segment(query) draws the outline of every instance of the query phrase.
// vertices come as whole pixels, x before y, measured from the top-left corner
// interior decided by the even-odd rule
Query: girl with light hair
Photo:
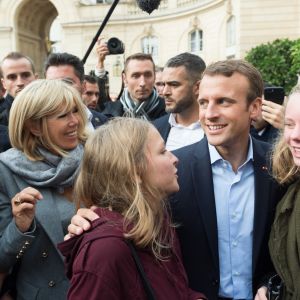
[[[69,283],[64,273],[64,267],[63,260],[56,247],[57,242],[62,241],[71,218],[75,211],[75,207],[72,201],[73,184],[83,152],[83,145],[87,138],[85,109],[79,94],[73,87],[59,80],[37,80],[24,88],[17,96],[14,101],[10,112],[9,133],[12,148],[0,154],[0,272],[9,273],[13,268],[16,275],[16,285],[17,299],[65,299]]]
[[[281,184],[288,187],[287,191],[277,206],[276,213],[269,241],[269,247],[272,260],[278,275],[274,275],[269,281],[268,286],[268,290],[269,294],[276,294],[280,289],[280,294],[277,299],[293,300],[300,299],[300,86],[298,85],[292,91],[289,97],[285,108],[284,129],[275,146],[272,160],[273,164],[273,174],[276,180]],[[256,299],[266,299],[267,288],[264,287],[260,289]],[[268,299],[276,299],[273,297],[269,295]],[[279,280],[281,277],[281,285]]]
[[[118,118],[96,130],[86,143],[82,164],[75,186],[75,194],[78,201],[78,207],[83,206],[87,207],[95,206],[95,212],[100,217],[91,224],[91,230],[64,242],[58,246],[66,258],[68,274],[71,284],[68,294],[68,299],[186,299],[199,299],[204,297],[201,293],[191,291],[188,287],[187,277],[181,259],[180,250],[174,228],[169,219],[165,201],[168,195],[178,191],[177,174],[177,158],[165,149],[164,143],[158,132],[149,122],[140,119]]]

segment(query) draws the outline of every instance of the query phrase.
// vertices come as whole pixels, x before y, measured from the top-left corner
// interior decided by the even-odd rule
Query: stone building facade
[[[149,15],[138,8],[135,0],[120,0],[102,35],[105,40],[113,36],[117,37],[123,41],[126,47],[125,56],[137,52],[147,52],[152,53],[158,66],[163,66],[167,59],[181,52],[188,51],[198,54],[208,63],[221,59],[232,58],[242,58],[253,46],[280,38],[286,38],[295,39],[300,37],[300,0],[294,0],[285,1],[273,0],[161,0],[159,9]],[[43,63],[48,53],[54,48],[74,54],[82,58],[110,7],[113,0],[0,0],[0,59],[12,50],[18,50],[32,57],[36,64],[38,72],[42,75]],[[112,90],[118,91],[120,83],[120,73],[123,67],[124,55],[115,55],[107,57],[106,66],[110,73]],[[50,29],[54,20],[61,26],[60,39],[53,48],[50,37]],[[96,59],[95,53],[92,52],[85,65],[87,71],[93,69]]]

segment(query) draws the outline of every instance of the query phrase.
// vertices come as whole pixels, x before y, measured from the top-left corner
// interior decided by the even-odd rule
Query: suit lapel
[[[207,142],[207,138],[203,138],[200,142],[198,147],[195,153],[195,157],[191,162],[192,166],[191,167],[192,172],[193,184],[195,191],[196,196],[195,200],[199,209],[199,212],[203,221],[203,224],[212,254],[216,269],[219,270],[218,242],[217,222],[214,192],[211,165]]]
[[[162,136],[165,142],[167,142],[167,139],[171,129],[171,125],[169,123],[167,118],[166,120],[168,121],[165,123],[165,127],[164,125],[162,132]]]
[[[62,225],[59,212],[53,198],[53,195],[51,191],[47,189],[42,191],[43,196],[42,200],[38,202],[36,209],[36,217],[38,221],[41,225],[55,246],[56,245],[63,240],[64,236],[62,228]]]
[[[270,212],[269,202],[270,197],[271,181],[268,168],[266,161],[266,154],[264,150],[259,147],[258,142],[253,139],[254,170],[255,194],[254,222],[253,235],[253,255],[252,253],[253,260],[252,265],[253,273],[255,272],[256,264],[259,254],[261,250],[261,246],[265,232],[266,224],[268,221],[268,215]]]

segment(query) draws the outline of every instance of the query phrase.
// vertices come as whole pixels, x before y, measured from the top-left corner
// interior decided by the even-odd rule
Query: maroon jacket
[[[126,300],[142,300],[147,299],[145,293],[137,268],[131,254],[130,249],[124,240],[123,231],[123,218],[120,214],[103,209],[97,209],[96,213],[101,217],[92,223],[92,229],[81,236],[77,236],[67,241],[62,243],[58,246],[60,250],[66,258],[67,275],[70,280],[70,288],[68,294],[68,299],[87,299],[91,300],[95,299]],[[205,298],[201,293],[195,292],[189,289],[186,274],[182,262],[177,237],[173,247],[174,253],[168,261],[157,261],[150,250],[144,249],[137,251],[145,271],[147,277],[151,284],[156,296],[156,300],[164,300],[168,299],[177,300],[188,300]]]

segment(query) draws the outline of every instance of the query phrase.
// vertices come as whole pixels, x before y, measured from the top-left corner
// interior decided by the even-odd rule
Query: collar
[[[183,126],[183,125],[177,123],[176,118],[176,114],[172,113],[171,113],[169,117],[169,120],[168,121],[171,127],[183,128],[187,128],[192,129],[200,128],[201,126],[199,121],[197,121],[187,126]]]
[[[86,115],[88,119],[88,121],[90,121],[91,123],[93,116],[93,115],[91,111],[89,110],[87,106],[85,106]]]
[[[216,149],[215,146],[213,146],[208,143],[208,147],[211,161],[211,165],[212,165],[216,162],[221,160],[224,161],[224,159],[219,153]],[[246,164],[248,161],[253,160],[253,144],[251,136],[249,134],[249,146],[246,160],[245,161],[242,165]]]

